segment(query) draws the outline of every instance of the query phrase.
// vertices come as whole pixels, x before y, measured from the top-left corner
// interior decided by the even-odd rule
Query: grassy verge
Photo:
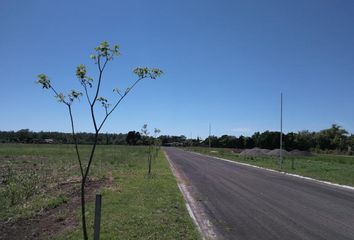
[[[158,158],[153,164],[151,177],[147,176],[147,162],[144,156],[145,150],[137,147],[134,151],[127,152],[125,156],[125,161],[121,163],[116,163],[113,173],[117,183],[116,189],[103,189],[103,195],[102,218],[101,239],[200,239],[199,235],[185,207],[184,201],[176,185],[176,181],[162,152],[161,151]],[[79,239],[81,235],[81,231],[78,230],[75,232],[59,239]],[[88,213],[89,221],[93,223],[93,204],[91,204]]]
[[[98,146],[97,153],[92,170],[91,176],[95,178],[101,178],[108,175],[113,179],[113,185],[100,189],[103,196],[101,230],[101,239],[201,239],[186,209],[183,198],[177,186],[176,181],[170,170],[168,163],[161,150],[158,158],[153,163],[151,176],[147,177],[147,161],[146,148],[142,147],[116,146]],[[1,194],[0,220],[33,216],[40,212],[66,201],[65,194],[58,189],[58,185],[69,180],[78,180],[78,172],[73,146],[63,145],[0,145],[0,171],[2,178],[10,173],[13,188],[20,192],[36,189],[18,202],[11,202],[8,195]],[[27,172],[32,172],[37,176],[30,188],[22,189],[22,179],[26,179]],[[76,229],[71,232],[56,237],[56,239],[80,239],[82,235],[80,229]],[[93,209],[93,203],[89,203],[87,213],[88,219],[90,224],[89,229],[92,235]],[[87,156],[90,150],[89,146],[81,146],[82,155]],[[9,183],[1,183],[0,188],[1,192],[8,191]],[[81,213],[77,208],[77,220]]]
[[[348,156],[325,154],[319,154],[308,157],[286,157],[284,160],[283,171],[313,178],[320,180],[328,181],[341,184],[354,186],[354,156]],[[198,147],[185,148],[187,150],[209,155],[223,158],[239,162],[247,163],[253,165],[272,169],[279,170],[278,159],[273,157],[245,157],[235,153],[230,149],[211,148],[213,149]],[[292,170],[292,161],[294,161],[295,168]]]

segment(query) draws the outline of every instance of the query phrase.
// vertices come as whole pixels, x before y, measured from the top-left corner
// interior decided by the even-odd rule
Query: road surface
[[[354,191],[312,181],[252,167],[240,165],[193,153],[187,152],[174,148],[165,148],[166,153],[169,157],[175,168],[179,173],[183,174],[193,189],[192,195],[201,205],[217,231],[219,239],[253,239],[257,240],[314,239],[329,239],[333,240],[354,239]]]

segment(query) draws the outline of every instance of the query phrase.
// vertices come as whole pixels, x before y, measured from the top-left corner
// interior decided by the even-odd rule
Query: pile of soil
[[[268,152],[267,155],[270,156],[276,156],[276,157],[280,156],[280,151],[282,152],[282,156],[292,156],[290,155],[292,154],[285,150],[275,149],[273,150]]]
[[[240,154],[240,156],[244,156],[261,157],[267,156],[278,157],[280,154],[280,149],[276,149],[272,150],[258,148],[255,148],[251,149],[247,149],[243,150]],[[306,156],[313,156],[313,154],[312,153],[307,151],[293,150],[289,152],[285,150],[282,150],[282,155],[285,157],[289,157],[293,156],[297,157]]]
[[[239,149],[236,148],[231,150],[233,153],[239,154],[243,151],[245,150],[243,149]]]
[[[258,157],[267,156],[268,152],[270,152],[270,150],[266,149],[256,148],[252,148],[254,149],[247,149],[243,150],[240,154],[242,156],[249,156]]]

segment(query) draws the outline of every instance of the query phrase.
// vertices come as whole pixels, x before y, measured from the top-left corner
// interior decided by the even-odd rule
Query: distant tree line
[[[349,133],[339,125],[334,124],[329,128],[317,132],[305,131],[301,131],[296,133],[292,132],[283,135],[283,148],[289,151],[296,149],[301,150],[314,150],[325,151],[352,152],[354,149],[354,135]],[[210,137],[211,147],[220,148],[228,148],[247,149],[255,147],[269,149],[275,149],[279,148],[280,138],[280,132],[276,131],[266,131],[261,133],[257,132],[250,136],[239,136],[239,137],[227,135],[222,135],[221,137],[213,136]],[[203,146],[209,146],[209,137],[203,140],[198,139],[188,139],[184,136],[160,136],[163,145]]]
[[[187,139],[184,135],[178,136],[160,135],[160,136],[156,138],[158,139],[162,146],[185,146],[196,145],[194,146],[200,145],[201,141],[200,142],[199,138],[195,139]],[[137,131],[131,131],[127,133],[126,138],[126,143],[129,145],[149,145],[149,141],[150,143],[155,138],[151,136],[147,136]]]
[[[0,143],[52,143],[73,144],[74,142],[73,138],[71,133],[53,132],[43,132],[45,131],[38,132],[34,132],[27,129],[22,129],[18,131],[0,131]],[[123,134],[119,133],[120,134],[110,133],[100,133],[98,139],[98,144],[114,144],[119,145],[126,144],[126,138],[127,134]],[[95,135],[94,133],[89,133],[83,132],[81,133],[77,133],[77,137],[80,144],[90,144],[94,141]]]
[[[283,135],[283,147],[288,151],[296,149],[301,150],[325,150],[348,151],[354,150],[354,134],[349,135],[348,132],[339,125],[333,124],[330,128],[319,131],[318,132],[302,131],[296,133],[292,132]],[[241,136],[239,137],[224,135],[220,137],[212,136],[210,138],[212,147],[235,148],[241,149],[258,147],[268,149],[274,149],[279,148],[280,136],[280,132],[274,131],[266,131],[262,133],[256,132],[250,137]],[[209,137],[200,144],[207,146],[209,142]]]
[[[283,145],[285,150],[310,150],[349,151],[354,150],[354,135],[349,133],[339,125],[334,124],[329,128],[317,132],[305,131],[301,131],[296,133],[292,132],[283,135]],[[210,139],[212,147],[221,148],[233,148],[242,149],[258,147],[260,148],[273,149],[279,148],[280,132],[274,131],[266,131],[261,133],[257,132],[250,136],[238,136],[222,135],[221,137],[211,136]],[[0,143],[48,143],[47,139],[52,139],[55,143],[72,144],[73,140],[70,133],[52,132],[34,132],[27,129],[23,129],[18,131],[0,131]],[[98,144],[133,145],[148,145],[151,137],[143,136],[137,131],[131,131],[126,134],[106,133],[99,134]],[[209,146],[209,137],[203,140],[199,138],[193,139],[189,139],[183,135],[177,136],[161,135],[158,138],[163,146]],[[80,144],[88,144],[93,142],[94,138],[94,133],[76,133]]]

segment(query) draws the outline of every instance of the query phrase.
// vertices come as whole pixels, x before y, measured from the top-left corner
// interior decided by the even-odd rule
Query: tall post
[[[193,146],[193,143],[192,132],[190,132],[190,141],[189,142],[190,146]]]
[[[211,125],[209,122],[209,148],[211,148]]]
[[[283,95],[281,92],[280,112],[280,155],[279,153],[280,160],[279,158],[280,165],[280,169],[284,168],[283,167],[283,157],[282,150],[283,146],[281,145],[283,145],[283,141],[282,137],[283,133],[283,121],[282,117],[283,113]]]

